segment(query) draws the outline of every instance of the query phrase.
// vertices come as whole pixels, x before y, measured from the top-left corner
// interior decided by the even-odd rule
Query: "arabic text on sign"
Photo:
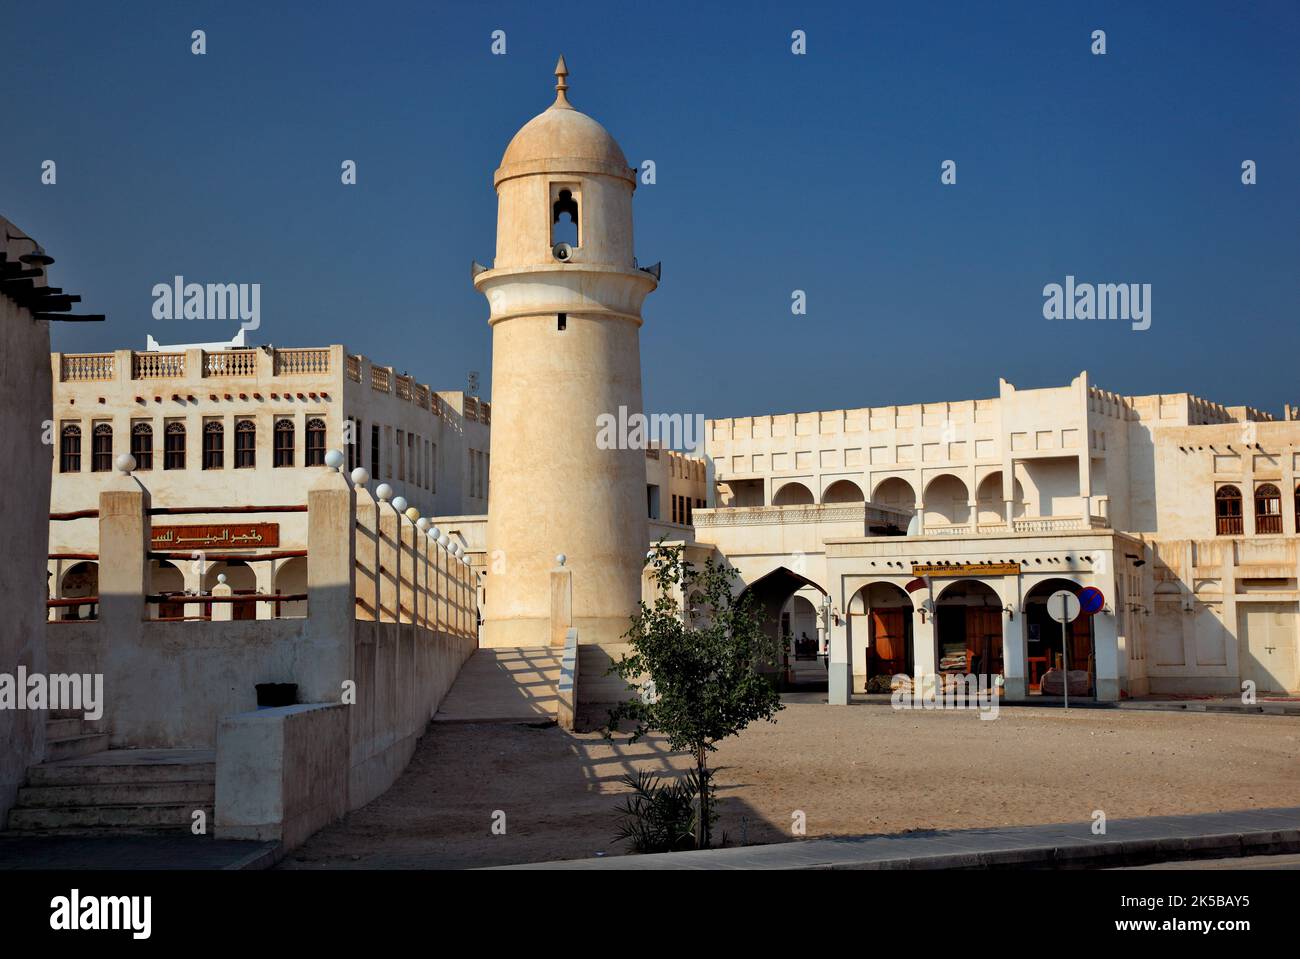
[[[171,547],[182,549],[221,547],[236,549],[252,549],[262,547],[275,547],[279,545],[279,523],[256,523],[252,524],[214,524],[154,527],[151,532],[151,545],[155,548],[165,549]]]

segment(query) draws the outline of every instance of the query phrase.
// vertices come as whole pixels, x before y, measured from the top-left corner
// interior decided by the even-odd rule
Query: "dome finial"
[[[552,107],[571,109],[572,107],[567,98],[566,92],[568,88],[567,77],[569,73],[563,55],[560,55],[554,72],[557,80],[556,85],[556,100]]]

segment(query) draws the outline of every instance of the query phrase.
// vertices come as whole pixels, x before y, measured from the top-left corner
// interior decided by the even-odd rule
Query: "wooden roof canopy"
[[[0,248],[0,293],[15,301],[18,305],[29,309],[36,320],[88,322],[102,322],[106,317],[102,314],[71,314],[72,304],[82,301],[80,295],[68,294],[58,287],[37,285],[36,280],[45,277],[45,268],[55,261],[37,248],[38,252],[23,255],[16,261],[10,259],[8,253]]]

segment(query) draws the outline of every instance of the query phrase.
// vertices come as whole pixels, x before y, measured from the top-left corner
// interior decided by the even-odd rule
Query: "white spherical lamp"
[[[417,528],[423,533],[427,533],[431,525],[430,521],[424,517],[419,517],[415,524]]]
[[[375,494],[377,498],[380,502],[387,502],[393,497],[393,490],[390,484],[383,483],[376,489]]]
[[[565,564],[567,558],[565,554],[561,553],[556,556],[556,562],[559,567],[563,567]]]
[[[405,513],[408,506],[407,500],[403,496],[398,496],[392,499],[392,507],[399,513]]]
[[[448,535],[444,533],[439,536],[438,540],[438,544],[447,550],[450,541]]]
[[[370,478],[369,472],[364,467],[358,467],[351,472],[351,478],[355,486],[363,487],[369,482]]]
[[[129,475],[136,467],[137,463],[135,457],[129,453],[122,453],[117,456],[114,462],[116,469],[125,475]]]
[[[440,529],[435,525],[431,525],[428,531],[428,536],[436,542],[442,534]]]
[[[344,454],[340,451],[336,449],[330,449],[325,453],[324,460],[325,465],[331,470],[338,471],[344,462]]]

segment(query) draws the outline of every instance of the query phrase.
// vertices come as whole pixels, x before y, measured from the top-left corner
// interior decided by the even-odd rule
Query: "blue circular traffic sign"
[[[1100,611],[1105,603],[1104,596],[1100,590],[1095,587],[1086,587],[1077,594],[1082,614],[1094,614]]]

